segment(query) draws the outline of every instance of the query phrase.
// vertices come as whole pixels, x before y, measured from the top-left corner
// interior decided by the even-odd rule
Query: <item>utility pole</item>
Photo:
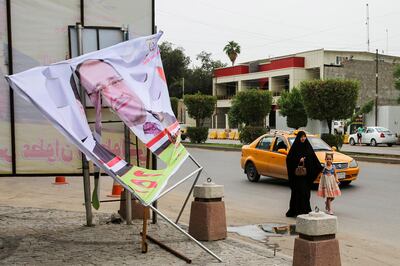
[[[183,76],[182,81],[182,101],[184,98],[185,82],[185,78]],[[185,106],[183,103],[183,117],[180,119],[182,119],[184,124],[186,124],[186,113]]]
[[[366,7],[366,25],[367,41],[367,50],[369,53],[370,49],[370,45],[369,32],[369,6],[367,2]]]
[[[386,54],[388,54],[389,50],[389,49],[388,46],[389,48],[388,44],[389,40],[388,29],[386,29]]]
[[[376,79],[376,83],[375,100],[375,126],[378,126],[378,68],[379,62],[378,53],[378,49],[376,49],[376,69],[375,67],[376,73],[375,72]]]
[[[184,96],[185,84],[185,80],[183,76],[182,81],[182,100]]]

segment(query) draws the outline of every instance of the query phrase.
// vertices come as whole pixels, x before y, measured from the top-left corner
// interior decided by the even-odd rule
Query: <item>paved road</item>
[[[398,227],[400,223],[400,207],[398,203],[398,195],[400,184],[399,174],[400,166],[396,165],[369,163],[360,163],[361,171],[359,178],[350,186],[342,189],[343,196],[334,201],[335,212],[339,221],[339,237],[342,241],[342,256],[347,256],[346,261],[350,264],[364,263],[395,265],[400,263],[400,231]],[[214,182],[225,185],[225,200],[227,208],[227,219],[229,225],[239,225],[274,222],[295,223],[294,219],[284,217],[288,204],[290,192],[286,182],[266,177],[262,178],[257,184],[248,182],[239,164],[240,152],[234,152],[212,151],[193,148],[189,150],[200,163],[205,166],[206,170],[213,178]],[[316,197],[314,190],[311,201],[313,206],[318,205],[321,210],[324,206],[323,199]],[[175,195],[188,189],[188,185],[178,188]],[[181,173],[189,171],[187,166]],[[376,252],[383,254],[380,258]]]

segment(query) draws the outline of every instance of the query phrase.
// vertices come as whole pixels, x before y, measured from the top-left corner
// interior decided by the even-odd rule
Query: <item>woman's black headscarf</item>
[[[301,137],[307,134],[303,131],[299,131],[294,142],[291,147],[286,159],[289,181],[293,178],[295,178],[295,170],[298,166],[301,158],[305,156],[305,166],[307,169],[307,177],[309,182],[312,183],[318,176],[321,172],[323,168],[314,151],[308,139],[307,138],[303,144],[301,141]]]

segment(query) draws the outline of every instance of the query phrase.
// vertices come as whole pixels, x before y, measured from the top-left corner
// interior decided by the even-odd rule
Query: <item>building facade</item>
[[[286,124],[286,119],[279,114],[277,100],[284,91],[289,91],[305,80],[339,78],[360,80],[361,86],[358,102],[359,107],[368,101],[375,99],[376,85],[376,54],[367,52],[339,51],[319,49],[278,57],[253,61],[234,66],[216,69],[214,73],[213,84],[213,95],[218,98],[216,112],[212,119],[212,128],[229,128],[227,114],[231,105],[231,99],[240,91],[252,88],[270,91],[273,97],[273,104],[270,115],[266,118],[266,123],[270,128],[283,129],[289,129]],[[393,71],[396,64],[400,64],[400,57],[378,54],[378,125],[386,127],[395,132],[400,132],[400,107],[397,102],[400,93],[394,87]],[[315,133],[327,132],[327,126],[325,122],[309,120],[306,130]],[[373,111],[364,118],[367,125],[375,125],[375,112]]]

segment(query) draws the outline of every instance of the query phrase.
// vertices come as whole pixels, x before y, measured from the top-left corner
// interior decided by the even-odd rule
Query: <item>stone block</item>
[[[193,196],[196,198],[209,199],[222,198],[224,194],[224,186],[222,185],[217,185],[213,183],[205,183],[200,185],[196,185],[194,188]]]
[[[339,244],[337,239],[333,239],[317,241],[310,241],[296,237],[295,241],[293,259],[293,266],[305,266],[303,265],[312,266],[340,266],[341,264],[340,253],[339,248]]]
[[[191,206],[189,226],[189,234],[198,240],[207,241],[218,240],[227,238],[227,231],[225,211],[225,205],[223,201],[211,202],[207,202],[193,201]]]
[[[310,212],[309,214],[299,215],[296,219],[296,233],[312,236],[333,235],[337,233],[337,216],[328,215],[323,212]]]

